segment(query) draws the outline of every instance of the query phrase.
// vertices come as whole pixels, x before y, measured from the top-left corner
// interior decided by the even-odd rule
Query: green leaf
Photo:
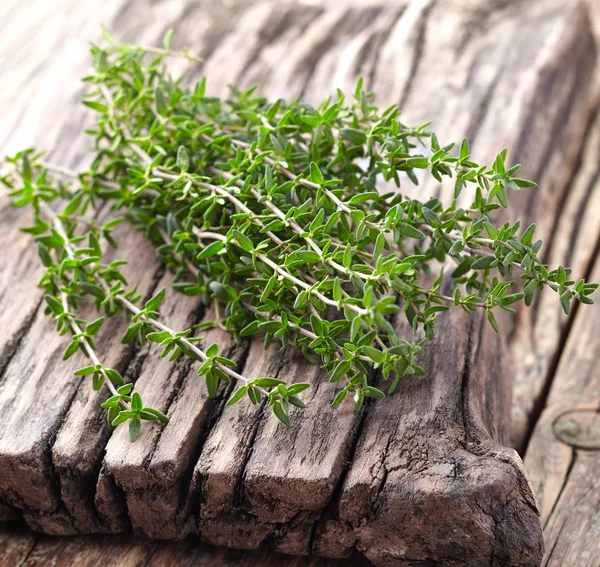
[[[486,315],[489,322],[492,327],[496,333],[500,332],[495,316],[491,310],[487,308],[486,313]]]
[[[471,268],[473,261],[469,258],[467,258],[462,261],[452,273],[451,276],[453,279],[457,279],[469,272]]]
[[[105,371],[108,377],[113,384],[119,387],[119,393],[122,393],[120,388],[124,386],[124,380],[120,373],[116,370],[111,368],[106,368]],[[127,386],[131,386],[128,391],[123,395],[126,395],[132,389],[132,384]]]
[[[169,421],[168,417],[163,413],[153,408],[143,408],[140,413],[141,419],[146,420],[153,420],[160,421],[165,423]]]
[[[92,385],[94,391],[99,391],[102,387],[104,384],[104,377],[102,373],[100,372],[96,372],[93,374]]]
[[[108,408],[107,413],[107,418],[109,426],[109,427],[113,427],[113,421],[114,423],[117,419],[119,415],[120,409],[118,405],[117,403],[117,405],[113,405]]]
[[[190,161],[188,153],[185,147],[182,145],[178,147],[176,162],[178,167],[182,173],[186,173],[189,169]]]
[[[163,37],[163,46],[165,50],[169,50],[173,33],[173,29],[171,28],[166,31],[166,32]]]
[[[195,257],[199,260],[203,260],[210,257],[215,255],[225,248],[225,242],[218,240],[213,242],[200,251],[200,253]]]
[[[243,398],[246,393],[248,389],[248,385],[243,385],[238,388],[231,396],[225,405],[230,406],[234,404]]]
[[[64,308],[61,302],[55,297],[45,293],[44,297],[48,305],[52,312],[56,315],[60,315],[64,312]]]
[[[287,388],[287,391],[289,395],[296,395],[309,388],[310,388],[311,384],[306,382],[302,383],[295,383],[291,385]]]
[[[406,162],[408,166],[412,168],[423,169],[427,168],[429,165],[429,159],[426,157],[416,157],[412,158],[408,158]]]
[[[406,237],[417,239],[425,239],[425,234],[415,227],[411,225],[402,222],[397,225],[398,230],[400,234]]]
[[[471,265],[471,269],[486,269],[492,266],[496,261],[495,256],[491,255],[484,255],[486,256],[481,256],[474,261]]]
[[[422,212],[423,216],[428,223],[433,227],[439,225],[439,219],[437,215],[431,210],[423,205],[422,210]]]
[[[137,322],[130,325],[127,329],[121,340],[122,344],[129,344],[134,341],[138,334],[138,332],[141,327],[141,322]]]
[[[323,334],[323,323],[321,319],[318,315],[312,314],[311,313],[310,320],[311,326],[313,330],[318,336],[322,336]]]
[[[533,188],[538,186],[535,182],[524,179],[516,178],[512,178],[511,181],[516,184],[519,188]]]
[[[42,243],[38,243],[37,248],[38,246],[38,254],[44,266],[48,267],[53,265],[53,260],[48,250]]]
[[[290,419],[286,408],[279,400],[274,403],[273,407],[273,411],[276,417],[284,424],[289,427],[291,426]]]
[[[310,167],[310,177],[311,181],[317,184],[322,185],[324,181],[323,175],[322,174],[319,168],[315,162],[311,162]]]
[[[206,381],[207,391],[210,398],[214,398],[217,393],[220,380],[219,379],[219,375],[213,371],[209,371],[206,375]]]
[[[490,223],[486,221],[484,224],[487,233],[490,238],[494,240],[497,238],[498,234],[498,230]]]
[[[94,336],[98,333],[104,322],[104,317],[101,317],[89,323],[85,328],[85,333],[88,335]]]
[[[218,345],[217,343],[213,343],[207,348],[206,352],[206,356],[210,358],[212,358],[218,355],[219,349]]]
[[[362,388],[363,393],[364,397],[371,398],[384,398],[386,397],[385,393],[378,389],[372,386],[367,386]]]
[[[63,356],[63,360],[67,360],[70,358],[78,351],[80,343],[79,340],[73,340],[68,346]]]
[[[383,363],[386,359],[385,353],[379,349],[369,346],[361,346],[361,351],[372,360],[376,363]]]
[[[357,129],[351,128],[340,128],[340,136],[345,139],[356,145],[361,145],[365,143],[367,139],[367,135],[362,131]]]
[[[96,371],[96,367],[95,365],[91,365],[89,366],[83,367],[79,369],[74,372],[74,375],[79,376],[85,376],[91,374],[92,374]]]
[[[156,86],[154,92],[154,99],[157,111],[161,115],[165,116],[169,111],[167,99],[164,94],[160,87]]]
[[[129,419],[127,412],[121,411],[112,419],[111,424],[112,427],[115,427],[125,422]]]
[[[168,331],[161,331],[157,332],[153,332],[146,334],[146,338],[152,342],[161,343],[165,340],[172,336],[170,332]]]
[[[108,110],[108,106],[102,103],[96,101],[86,100],[82,100],[82,103],[86,106],[90,108],[99,112],[107,112]]]
[[[302,409],[306,408],[306,404],[299,398],[297,396],[291,395],[290,395],[288,399],[289,403],[295,406]]]
[[[334,383],[340,381],[350,370],[353,363],[349,360],[342,360],[337,363],[333,371],[330,376],[330,382]]]
[[[135,412],[139,412],[143,408],[142,399],[139,393],[138,392],[134,392],[132,396],[131,406],[131,410]]]
[[[521,300],[525,297],[525,293],[521,292],[522,293],[517,293],[509,295],[507,295],[502,298],[502,304],[504,305],[508,305],[512,304]]]
[[[335,397],[331,405],[332,407],[336,407],[337,406],[345,399],[347,394],[347,390],[343,389],[338,392]]]
[[[233,230],[233,234],[237,242],[243,250],[247,252],[251,252],[255,249],[251,239],[244,234],[237,230]]]
[[[459,159],[462,161],[466,160],[469,156],[469,144],[467,139],[463,138],[460,149]]]
[[[166,288],[162,287],[150,300],[148,300],[145,305],[145,309],[149,311],[157,311],[161,305],[163,301],[166,294]]]
[[[130,420],[129,425],[129,438],[132,443],[136,441],[139,437],[141,429],[141,421],[139,417],[135,417]]]
[[[268,377],[260,377],[253,380],[252,383],[257,386],[265,388],[269,388],[276,387],[280,385],[285,385],[285,381],[274,378]]]
[[[521,244],[525,246],[530,246],[536,229],[536,225],[535,224],[531,224],[524,232],[520,240]]]
[[[376,200],[379,196],[378,192],[374,191],[375,192],[365,192],[355,195],[348,201],[348,205],[352,205],[352,206],[360,204],[370,200]]]

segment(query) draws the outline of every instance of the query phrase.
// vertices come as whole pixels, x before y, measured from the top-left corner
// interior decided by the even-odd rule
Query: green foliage
[[[95,358],[95,343],[103,318],[86,324],[75,315],[81,298],[87,295],[108,318],[124,310],[130,315],[123,342],[152,340],[171,361],[183,355],[198,361],[197,375],[204,377],[209,397],[218,396],[222,382],[239,382],[227,405],[247,397],[252,404],[265,403],[283,424],[290,425],[290,409],[305,407],[299,396],[310,384],[288,384],[272,376],[250,380],[234,371],[235,363],[220,354],[217,344],[201,349],[191,330],[175,331],[160,323],[159,312],[165,289],[140,306],[135,288],[127,292],[120,262],[104,263],[101,242],[117,245],[111,232],[124,216],[155,245],[159,258],[177,274],[174,290],[217,304],[220,324],[238,339],[261,334],[266,346],[276,339],[284,348],[293,345],[312,361],[319,361],[339,388],[331,405],[337,406],[350,396],[359,410],[366,399],[383,397],[387,394],[373,385],[377,372],[388,382],[387,393],[393,392],[401,378],[426,372],[416,361],[424,342],[433,339],[437,315],[456,306],[471,314],[479,310],[498,333],[497,313],[523,301],[529,306],[544,286],[555,291],[566,313],[574,299],[588,304],[597,285],[570,279],[569,268],[551,269],[540,260],[541,241],[534,239],[535,224],[522,231],[519,222],[494,225],[493,212],[507,206],[508,191],[534,187],[535,183],[516,177],[519,165],[508,167],[506,149],[499,153],[491,167],[472,162],[468,141],[442,146],[426,124],[415,128],[402,124],[397,106],[380,111],[359,82],[352,101],[340,94],[315,108],[301,101],[270,103],[252,89],[243,92],[233,88],[228,101],[206,96],[206,80],[187,86],[167,73],[162,56],[169,55],[195,60],[188,52],[170,52],[170,32],[162,49],[119,45],[107,34],[107,47],[92,46],[94,72],[84,80],[91,85],[83,103],[97,113],[95,126],[88,131],[98,148],[90,170],[76,175],[76,182],[69,185],[54,180],[53,168],[44,165],[32,149],[9,158],[17,174],[5,178],[15,207],[32,206],[35,222],[27,231],[33,235],[45,270],[41,283],[59,332],[72,331],[65,359],[81,350],[93,363],[76,372],[81,376],[92,376],[95,389],[107,383],[112,393],[105,403],[112,426],[128,421],[131,440],[138,437],[142,420],[167,420],[159,411],[143,407],[140,396]],[[417,183],[426,170],[435,180],[454,179],[454,198],[447,207],[437,197],[421,202],[396,192],[379,193],[380,180],[396,184]],[[86,221],[86,210],[106,202],[123,216],[102,225]],[[413,332],[399,337],[396,312],[402,310]],[[62,200],[64,209],[58,215],[46,203]],[[456,264],[444,274],[443,265]],[[74,230],[83,221],[86,230]]]

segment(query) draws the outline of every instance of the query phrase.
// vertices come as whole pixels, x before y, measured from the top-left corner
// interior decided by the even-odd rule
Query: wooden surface
[[[359,416],[348,406],[335,411],[328,408],[332,387],[317,370],[291,354],[283,357],[256,344],[230,352],[253,375],[297,375],[312,382],[310,410],[294,416],[295,428],[288,430],[247,404],[224,408],[222,396],[211,401],[189,367],[158,364],[150,351],[119,348],[113,327],[105,333],[105,356],[135,379],[145,399],[167,412],[172,420],[165,428],[147,428],[134,446],[120,430],[110,436],[90,384],[71,375],[72,367],[56,359],[64,347],[39,309],[38,264],[27,239],[17,229],[27,223],[27,214],[9,209],[2,196],[0,218],[11,246],[0,247],[0,291],[0,329],[0,518],[22,514],[32,528],[50,533],[120,532],[131,528],[149,537],[170,538],[197,532],[209,543],[253,549],[265,543],[284,553],[344,556],[356,548],[377,565],[536,565],[541,554],[538,513],[518,456],[505,443],[524,451],[531,437],[526,461],[546,526],[550,562],[574,557],[584,565],[594,565],[594,477],[600,467],[589,455],[552,439],[547,426],[566,405],[587,405],[598,390],[585,389],[597,374],[570,384],[575,362],[563,363],[573,342],[571,358],[586,357],[574,332],[598,340],[582,321],[590,312],[585,308],[565,318],[553,294],[544,293],[533,308],[501,323],[509,341],[505,351],[481,321],[454,314],[439,321],[448,331],[424,357],[427,377],[403,382],[395,397],[371,404]],[[269,97],[301,95],[316,103],[339,88],[350,89],[361,74],[382,105],[401,103],[408,124],[432,120],[443,143],[469,136],[475,159],[488,162],[504,146],[511,148],[510,161],[524,163],[523,176],[537,180],[539,189],[511,195],[511,216],[537,223],[547,262],[571,265],[577,278],[591,271],[599,240],[598,126],[591,127],[595,104],[594,73],[596,51],[587,14],[580,2],[559,0],[492,3],[482,0],[415,0],[347,6],[340,3],[234,2],[215,6],[208,2],[74,2],[26,3],[9,0],[0,6],[6,30],[0,41],[2,79],[0,126],[1,154],[32,144],[50,150],[52,160],[74,167],[85,161],[86,140],[80,134],[88,115],[76,102],[87,61],[84,44],[98,35],[101,20],[121,39],[157,44],[168,26],[176,28],[175,41],[206,57],[210,91],[223,95],[229,82],[243,86],[256,82]],[[141,540],[123,549],[117,539],[113,547],[132,565],[163,564],[177,551],[181,564],[212,560],[198,544],[154,546]],[[129,270],[145,294],[168,282],[141,237],[128,231],[117,256],[130,260]],[[99,541],[40,539],[25,564],[40,564],[53,554],[87,553],[110,565]],[[202,319],[204,311],[191,298],[172,297],[163,314],[175,327]],[[25,558],[31,534],[3,536]],[[424,183],[418,193],[448,197],[448,188]],[[583,509],[565,525],[569,509],[578,502]],[[512,373],[515,397],[511,430],[509,424]],[[551,385],[549,407],[533,430]],[[222,565],[240,556],[217,551]]]
[[[238,551],[215,547],[200,543],[195,539],[189,538],[181,542],[167,542],[161,543],[132,536],[93,536],[63,537],[35,534],[20,527],[0,528],[0,567],[197,567],[231,567],[235,566],[254,567],[366,567],[371,564],[366,560],[357,555],[346,560],[335,560],[312,557],[291,557],[263,550],[251,551]]]
[[[600,554],[600,493],[598,479],[600,468],[600,312],[598,303],[588,309],[578,309],[562,352],[546,405],[535,427],[525,458],[525,465],[540,507],[547,548],[544,565],[552,566],[573,565],[591,567],[598,565]],[[573,186],[586,185],[590,191],[589,206],[598,210],[600,206],[600,119],[595,124],[589,135],[583,162]],[[596,281],[600,276],[600,256],[597,256],[590,277]],[[596,292],[596,301],[600,301],[600,294]]]

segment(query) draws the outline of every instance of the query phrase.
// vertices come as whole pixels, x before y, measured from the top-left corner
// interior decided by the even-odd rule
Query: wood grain
[[[596,479],[600,464],[600,442],[598,413],[600,400],[600,367],[598,353],[600,334],[599,303],[592,306],[582,306],[578,309],[558,366],[545,408],[536,425],[525,458],[525,465],[539,502],[547,547],[544,565],[558,566],[563,565],[592,566],[598,563],[598,532],[600,524],[598,505],[600,498]],[[586,186],[590,192],[589,208],[597,211],[600,204],[600,171],[598,167],[598,156],[600,151],[599,120],[598,119],[589,138],[581,169],[573,187]],[[589,277],[596,282],[600,276],[600,262],[597,258]],[[594,299],[598,302],[599,296],[597,292]]]
[[[345,556],[358,549],[378,565],[441,564],[456,565],[537,565],[542,552],[537,508],[517,454],[500,444],[508,442],[511,383],[510,358],[482,320],[470,321],[459,313],[442,317],[437,343],[424,354],[428,375],[404,382],[398,395],[370,406],[359,416],[348,406],[334,412],[328,405],[335,389],[318,370],[289,353],[284,356],[257,343],[238,350],[216,330],[209,333],[230,349],[247,373],[257,376],[274,374],[313,382],[309,411],[294,415],[295,427],[286,431],[273,417],[250,405],[223,408],[224,392],[211,402],[191,367],[157,364],[155,352],[122,350],[117,344],[122,326],[106,327],[103,352],[114,365],[127,366],[146,400],[168,411],[172,421],[165,427],[147,428],[136,445],[129,445],[122,430],[111,436],[88,384],[71,376],[72,367],[57,360],[64,345],[51,331],[33,287],[38,269],[32,253],[23,251],[25,273],[10,254],[0,251],[2,291],[19,281],[31,284],[22,294],[23,309],[0,314],[2,328],[0,408],[0,498],[22,511],[31,526],[49,533],[121,532],[130,529],[153,537],[178,538],[193,532],[211,543],[252,549],[264,544],[286,553]],[[79,134],[87,116],[65,93],[68,86],[73,97],[86,64],[81,37],[98,37],[95,21],[105,21],[119,38],[157,44],[167,27],[176,27],[175,47],[186,45],[205,58],[210,91],[223,96],[229,83],[246,86],[255,81],[270,98],[302,96],[317,103],[340,87],[349,92],[361,73],[382,104],[401,103],[408,124],[432,120],[443,142],[469,136],[474,159],[489,162],[505,144],[512,148],[510,159],[527,164],[522,174],[539,182],[540,189],[513,196],[513,215],[538,224],[548,261],[571,263],[576,274],[585,272],[592,260],[599,231],[595,193],[580,180],[572,183],[595,95],[590,81],[597,56],[583,4],[559,0],[511,1],[493,5],[484,1],[418,0],[362,5],[249,2],[213,5],[207,3],[119,1],[106,5],[96,0],[85,6],[70,1],[26,16],[12,0],[0,7],[0,14],[13,23],[0,44],[0,61],[13,61],[16,72],[0,101],[16,111],[0,118],[2,152],[34,143],[52,150],[52,158],[71,166],[83,162],[86,146]],[[522,447],[559,349],[567,320],[560,317],[556,298],[544,296],[530,312],[502,322],[512,352],[519,356],[516,377],[517,420],[512,442]],[[129,260],[130,279],[150,294],[160,273],[150,249],[136,234],[128,233],[118,254]],[[177,326],[187,326],[201,315],[194,299],[171,296],[163,314]],[[13,230],[25,217],[0,208],[11,231],[11,250],[26,251],[26,238]],[[45,40],[44,52],[30,44],[9,48],[16,27]],[[424,182],[417,191],[420,198],[434,194],[447,199],[449,188]],[[187,74],[197,76],[201,69],[193,66]],[[532,361],[523,353],[536,351]]]
[[[200,543],[197,539],[189,538],[182,542],[157,544],[145,539],[131,536],[94,536],[64,537],[42,536],[28,532],[20,528],[9,529],[0,527],[0,567],[45,567],[50,565],[54,567],[196,567],[219,565],[221,567],[245,566],[252,567],[366,567],[371,564],[358,555],[348,560],[327,560],[313,557],[307,558],[291,557],[260,550],[253,552],[243,552],[214,547]]]

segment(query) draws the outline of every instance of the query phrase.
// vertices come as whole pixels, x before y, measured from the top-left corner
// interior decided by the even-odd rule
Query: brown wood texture
[[[547,550],[543,565],[551,566],[574,565],[583,567],[599,565],[600,517],[598,513],[600,498],[597,479],[600,466],[600,360],[598,354],[600,343],[600,312],[598,303],[588,309],[578,309],[557,369],[545,408],[536,425],[526,454],[525,465],[539,502],[547,545]],[[587,185],[590,189],[589,208],[600,211],[600,171],[598,159],[600,152],[600,119],[598,119],[589,138],[581,170],[575,181],[576,185]],[[600,276],[600,260],[598,256],[590,278],[597,281]],[[597,292],[594,299],[600,299]]]
[[[230,567],[236,566],[253,567],[366,567],[371,563],[358,555],[347,560],[330,560],[313,557],[292,557],[270,552],[263,549],[251,552],[231,550],[206,545],[193,538],[188,538],[181,542],[170,542],[160,543],[133,536],[91,536],[67,537],[43,536],[26,531],[21,528],[0,528],[0,567],[168,567],[207,567],[211,566]]]
[[[0,294],[0,502],[0,520],[20,511],[34,529],[58,534],[134,531],[155,538],[178,538],[194,532],[209,543],[251,549],[264,544],[285,553],[343,557],[357,549],[378,565],[537,565],[543,551],[537,509],[517,454],[501,445],[510,442],[511,369],[509,352],[516,355],[513,443],[521,448],[546,388],[567,327],[555,297],[545,294],[532,309],[502,324],[509,333],[508,352],[482,321],[456,313],[442,318],[437,343],[424,354],[427,377],[406,381],[394,397],[370,405],[359,415],[348,406],[334,411],[328,406],[335,389],[318,370],[289,353],[264,352],[260,343],[230,351],[250,375],[278,375],[312,381],[310,408],[293,416],[295,427],[287,430],[259,408],[243,405],[224,408],[223,399],[211,400],[189,366],[157,363],[152,351],[120,348],[116,326],[105,329],[102,353],[136,380],[144,399],[167,411],[172,421],[164,428],[147,428],[134,446],[120,430],[111,436],[89,384],[72,376],[74,364],[60,362],[63,345],[39,307],[41,297],[34,284],[40,272],[26,237],[16,230],[28,219],[2,203],[0,221],[9,231],[11,247],[0,250],[0,293],[17,285],[19,295]],[[340,88],[350,90],[361,74],[381,105],[400,103],[410,124],[432,120],[443,142],[469,136],[475,159],[489,161],[505,144],[511,148],[510,160],[524,162],[523,175],[537,180],[541,188],[512,195],[512,215],[537,224],[548,262],[570,264],[580,276],[590,268],[598,236],[596,192],[581,181],[572,183],[595,96],[591,82],[597,53],[582,3],[553,0],[491,4],[483,0],[414,0],[383,5],[308,4],[264,2],[227,3],[66,2],[27,12],[16,2],[2,3],[0,13],[11,25],[0,43],[0,57],[13,67],[0,100],[12,112],[0,115],[0,145],[3,154],[33,143],[50,150],[52,159],[73,167],[85,160],[86,141],[80,134],[87,115],[75,101],[86,66],[85,41],[98,37],[97,23],[103,20],[118,38],[157,44],[168,26],[176,29],[175,41],[204,56],[210,91],[223,95],[228,83],[244,86],[256,82],[269,97],[301,95],[316,103]],[[138,234],[128,233],[116,255],[129,261],[130,281],[141,283],[144,294],[169,283]],[[204,315],[192,299],[172,296],[162,315],[176,326],[187,326]],[[423,184],[418,193],[447,197],[449,188]],[[38,42],[15,42],[15,30],[40,38]],[[228,341],[219,331],[211,340]]]

